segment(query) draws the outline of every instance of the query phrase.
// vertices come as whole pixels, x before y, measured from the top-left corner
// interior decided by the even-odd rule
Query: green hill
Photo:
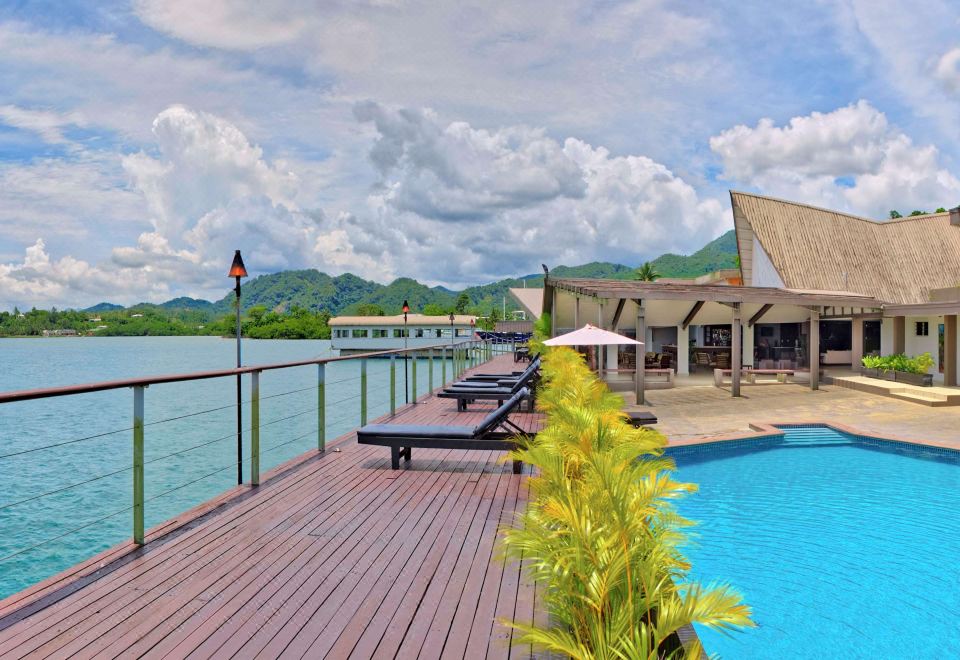
[[[261,306],[270,311],[284,312],[296,306],[316,312],[325,311],[334,315],[356,313],[360,305],[377,305],[387,314],[399,314],[403,300],[407,300],[414,311],[423,309],[429,303],[445,309],[452,309],[460,292],[443,287],[430,287],[409,278],[399,278],[386,286],[348,273],[334,277],[312,269],[261,275],[243,284],[242,309]],[[719,269],[736,267],[736,245],[734,232],[730,231],[689,256],[670,254],[660,256],[652,262],[662,277],[694,277]],[[215,303],[186,297],[176,298],[160,305],[143,303],[130,308],[157,310],[192,322],[206,318],[214,318],[231,312],[234,295],[229,293]],[[509,288],[542,287],[543,274],[530,274],[464,289],[475,311],[485,315],[493,307],[499,308]],[[561,277],[632,279],[635,267],[607,262],[593,262],[576,266],[555,265],[551,267],[551,274]],[[119,305],[101,303],[85,311],[106,311],[122,309]]]
[[[665,254],[655,259],[652,263],[656,270],[663,277],[674,277],[691,278],[721,269],[736,268],[737,249],[735,232],[730,230],[691,255],[687,256],[671,254]]]

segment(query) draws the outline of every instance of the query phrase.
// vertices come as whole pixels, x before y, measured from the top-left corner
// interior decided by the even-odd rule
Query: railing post
[[[417,355],[415,352],[412,356],[411,365],[411,400],[413,404],[417,404],[417,366],[418,360]]]
[[[260,371],[251,372],[251,470],[251,485],[257,487],[260,483],[260,390],[259,381]]]
[[[318,446],[318,451],[325,452],[325,364],[318,364]]]
[[[395,415],[396,409],[396,364],[395,355],[390,355],[390,410],[391,416]]]
[[[364,427],[367,423],[367,358],[361,358],[361,369],[360,384],[361,388],[360,397],[361,397],[360,402],[361,407],[360,414],[360,425]]]
[[[135,544],[143,546],[144,540],[144,390],[145,386],[134,386],[133,453],[133,539]]]
[[[441,379],[444,386],[447,384],[447,364],[446,349],[445,347],[441,349],[441,364],[442,370]]]
[[[433,350],[431,347],[428,351],[428,369],[429,373],[428,380],[428,390],[431,394],[434,389],[434,369],[433,354]]]

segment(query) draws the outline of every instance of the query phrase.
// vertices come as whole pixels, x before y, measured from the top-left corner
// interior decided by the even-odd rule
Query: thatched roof
[[[757,283],[767,258],[754,252],[755,237],[782,280],[782,287],[796,290],[847,291],[898,304],[915,304],[929,301],[931,289],[954,287],[960,284],[960,227],[950,225],[949,213],[937,213],[886,221],[878,221],[798,203],[746,193],[730,191],[739,251],[745,284]]]

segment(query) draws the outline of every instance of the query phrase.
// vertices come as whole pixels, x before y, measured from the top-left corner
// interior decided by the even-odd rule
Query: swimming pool
[[[783,427],[786,436],[671,448],[681,480],[697,483],[701,488],[680,505],[681,513],[697,522],[695,543],[686,551],[693,564],[692,577],[707,582],[719,580],[731,582],[752,606],[758,627],[732,636],[697,628],[708,652],[727,658],[919,658],[960,656],[960,634],[955,621],[960,608],[960,452],[853,436],[825,427]]]

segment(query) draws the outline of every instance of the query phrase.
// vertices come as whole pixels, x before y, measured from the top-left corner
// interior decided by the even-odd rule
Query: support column
[[[604,348],[601,344],[596,347],[597,352],[596,356],[598,375],[601,379],[603,378],[604,368]],[[598,320],[597,327],[603,329],[604,325],[604,314],[603,316],[604,303],[604,299],[598,299]]]
[[[957,386],[957,315],[944,315],[944,386]]]
[[[856,315],[852,317],[851,368],[856,372],[862,364],[862,359],[864,356],[864,322],[862,317]]]
[[[748,324],[742,327],[743,344],[742,349],[742,365],[754,366],[754,339],[755,327]]]
[[[580,296],[576,295],[575,299],[574,316],[574,328],[575,330],[580,328]]]
[[[557,317],[557,293],[555,287],[550,287],[551,299],[551,319],[550,317],[551,325],[550,332],[552,337],[556,337]]]
[[[742,352],[741,343],[741,308],[740,303],[733,303],[732,325],[731,332],[732,336],[731,359],[731,389],[733,397],[739,397],[740,395]]]
[[[635,374],[635,393],[637,405],[645,405],[645,382],[644,359],[645,345],[636,345],[637,356]],[[644,305],[642,300],[637,300],[636,325],[636,337],[638,341],[642,341],[646,334],[645,313]]]
[[[819,310],[811,310],[810,315],[809,339],[808,344],[810,371],[810,386],[811,390],[819,390],[820,355],[820,334],[819,329],[820,315]]]
[[[905,316],[896,316],[893,320],[893,354],[900,354],[905,353]]]
[[[689,375],[689,358],[690,354],[689,345],[689,327],[684,327],[678,324],[677,329],[677,375]]]

